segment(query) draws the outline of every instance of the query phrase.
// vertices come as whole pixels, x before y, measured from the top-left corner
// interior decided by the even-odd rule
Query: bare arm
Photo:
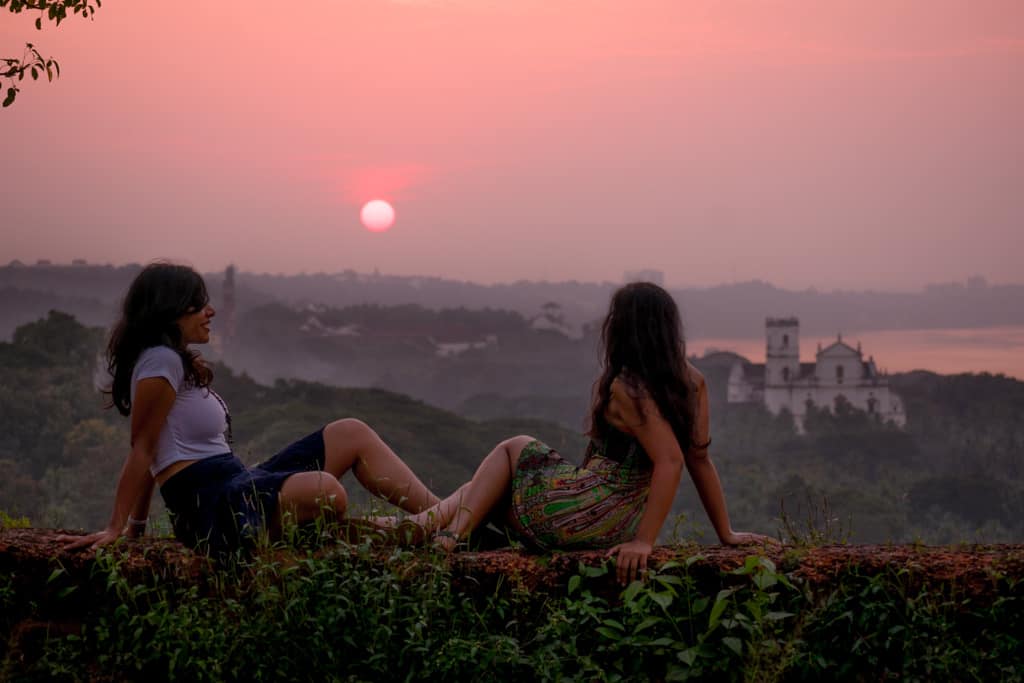
[[[130,538],[140,537],[145,534],[155,481],[149,471],[149,465],[146,464],[146,476],[134,508],[130,511],[125,533]],[[148,461],[152,463],[152,456]]]
[[[155,454],[158,438],[176,397],[175,391],[164,378],[155,377],[140,380],[137,385],[131,418],[131,449],[122,468],[117,487],[113,509],[109,523],[104,530],[83,536],[59,536],[58,541],[68,541],[65,550],[88,546],[95,548],[111,543],[123,534],[130,514],[144,520],[148,514],[154,482],[149,470]]]
[[[697,448],[690,449],[684,456],[687,469],[710,521],[721,543],[727,545],[771,541],[767,537],[744,532],[736,532],[732,530],[724,493],[720,479],[714,464],[707,452],[707,444],[710,440],[708,399],[705,381],[701,374],[692,368],[691,374],[694,378],[696,390],[696,405],[694,431]]]
[[[624,394],[624,387],[613,385],[609,416],[615,426],[633,435],[639,442],[652,462],[653,468],[648,498],[633,541],[615,546],[608,552],[608,556],[617,555],[617,571],[619,582],[625,584],[634,579],[639,572],[645,571],[648,558],[671,508],[681,475],[684,462],[683,455],[670,425],[663,417],[652,400],[645,396],[635,398]]]

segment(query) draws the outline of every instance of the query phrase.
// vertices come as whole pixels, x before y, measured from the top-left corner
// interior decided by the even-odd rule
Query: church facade
[[[801,362],[799,350],[799,321],[796,317],[784,318],[766,318],[766,362],[762,365],[739,360],[731,366],[726,399],[731,403],[760,402],[776,416],[784,409],[792,414],[798,431],[803,432],[805,415],[809,406],[833,410],[836,404],[845,400],[854,407],[901,427],[905,426],[906,417],[901,399],[889,389],[888,378],[879,371],[872,356],[865,360],[859,342],[855,348],[844,342],[841,335],[827,347],[818,346],[814,362]]]

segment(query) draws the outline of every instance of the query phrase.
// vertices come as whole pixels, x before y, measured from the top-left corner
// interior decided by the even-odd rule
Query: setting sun
[[[395,218],[395,212],[392,206],[384,200],[377,199],[367,202],[362,208],[360,214],[361,221],[365,228],[372,232],[382,232],[386,231],[393,225]]]

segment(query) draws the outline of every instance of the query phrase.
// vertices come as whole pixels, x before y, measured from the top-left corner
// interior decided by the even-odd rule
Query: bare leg
[[[376,432],[360,420],[348,418],[332,422],[324,428],[325,454],[325,470],[339,480],[351,468],[360,483],[370,492],[400,507],[407,512],[419,512],[439,503],[439,498],[430,491],[411,470],[383,441]]]
[[[408,518],[429,530],[445,529],[451,535],[440,540],[441,544],[450,549],[454,544],[454,540],[470,533],[487,517],[510,490],[513,474],[523,447],[535,439],[529,436],[517,436],[502,442],[482,461],[472,480],[443,501],[431,508]]]
[[[471,483],[467,482],[447,497],[432,507],[417,514],[408,516],[407,520],[415,523],[432,533],[448,525],[460,506]],[[391,523],[397,523],[397,517]]]
[[[278,515],[272,520],[270,532],[273,538],[279,537],[282,526],[282,522],[286,515],[290,515],[295,523],[302,523],[319,518],[325,514],[332,514],[338,518],[343,517],[347,506],[347,493],[336,477],[327,472],[302,472],[291,475],[285,480],[279,493]]]

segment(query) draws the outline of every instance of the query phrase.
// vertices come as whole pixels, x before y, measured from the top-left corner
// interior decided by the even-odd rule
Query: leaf
[[[673,575],[664,575],[660,574],[654,578],[656,581],[664,585],[682,585],[682,580],[680,577]]]
[[[755,621],[760,621],[762,617],[762,610],[760,605],[755,601],[751,600],[746,603],[746,606],[750,614]],[[742,616],[741,614],[736,616]]]
[[[686,559],[685,564],[688,567],[699,561],[705,560],[705,556],[698,554],[689,557]]]
[[[701,597],[694,601],[692,607],[692,614],[698,614],[704,611],[707,607],[710,602],[710,599],[706,597]]]
[[[41,17],[40,17],[35,20],[35,25],[37,30],[41,30],[42,26],[42,21]]]
[[[599,627],[595,630],[600,634],[611,640],[618,640],[622,638],[622,633],[613,629],[605,627]]]
[[[38,70],[34,65],[31,69],[31,75],[33,79],[34,80],[38,80]]]
[[[46,67],[46,69],[49,83],[50,82],[52,82],[53,78],[53,72],[51,67],[48,63]]]
[[[728,604],[727,599],[733,592],[732,588],[719,591],[709,617],[709,630],[714,629],[718,624]]]
[[[640,581],[632,581],[623,594],[623,600],[628,603],[634,601],[637,595],[643,587],[643,583]]]
[[[726,637],[722,639],[722,643],[736,654],[742,656],[742,642],[740,639],[733,637]]]
[[[607,626],[616,629],[620,631],[624,631],[625,629],[624,625],[620,622],[616,620],[612,619],[608,619],[601,622]]]
[[[569,579],[568,586],[568,594],[571,595],[578,589],[581,583],[582,577],[578,575],[574,575]]]
[[[794,613],[776,611],[774,612],[769,612],[765,615],[765,619],[769,621],[777,621],[788,618],[794,616]]]
[[[640,622],[640,624],[634,629],[634,633],[639,633],[648,628],[664,621],[663,618],[654,616],[649,616]]]
[[[51,583],[58,578],[64,573],[64,569],[58,568],[52,571],[46,582],[47,584]],[[10,92],[8,95],[10,99]],[[5,104],[6,107],[6,101]]]
[[[657,593],[652,593],[651,596],[652,600],[662,608],[667,610],[673,601],[673,597],[670,593],[664,592]]]
[[[676,654],[678,660],[688,666],[693,666],[693,665],[699,655],[698,648],[689,648]]]

